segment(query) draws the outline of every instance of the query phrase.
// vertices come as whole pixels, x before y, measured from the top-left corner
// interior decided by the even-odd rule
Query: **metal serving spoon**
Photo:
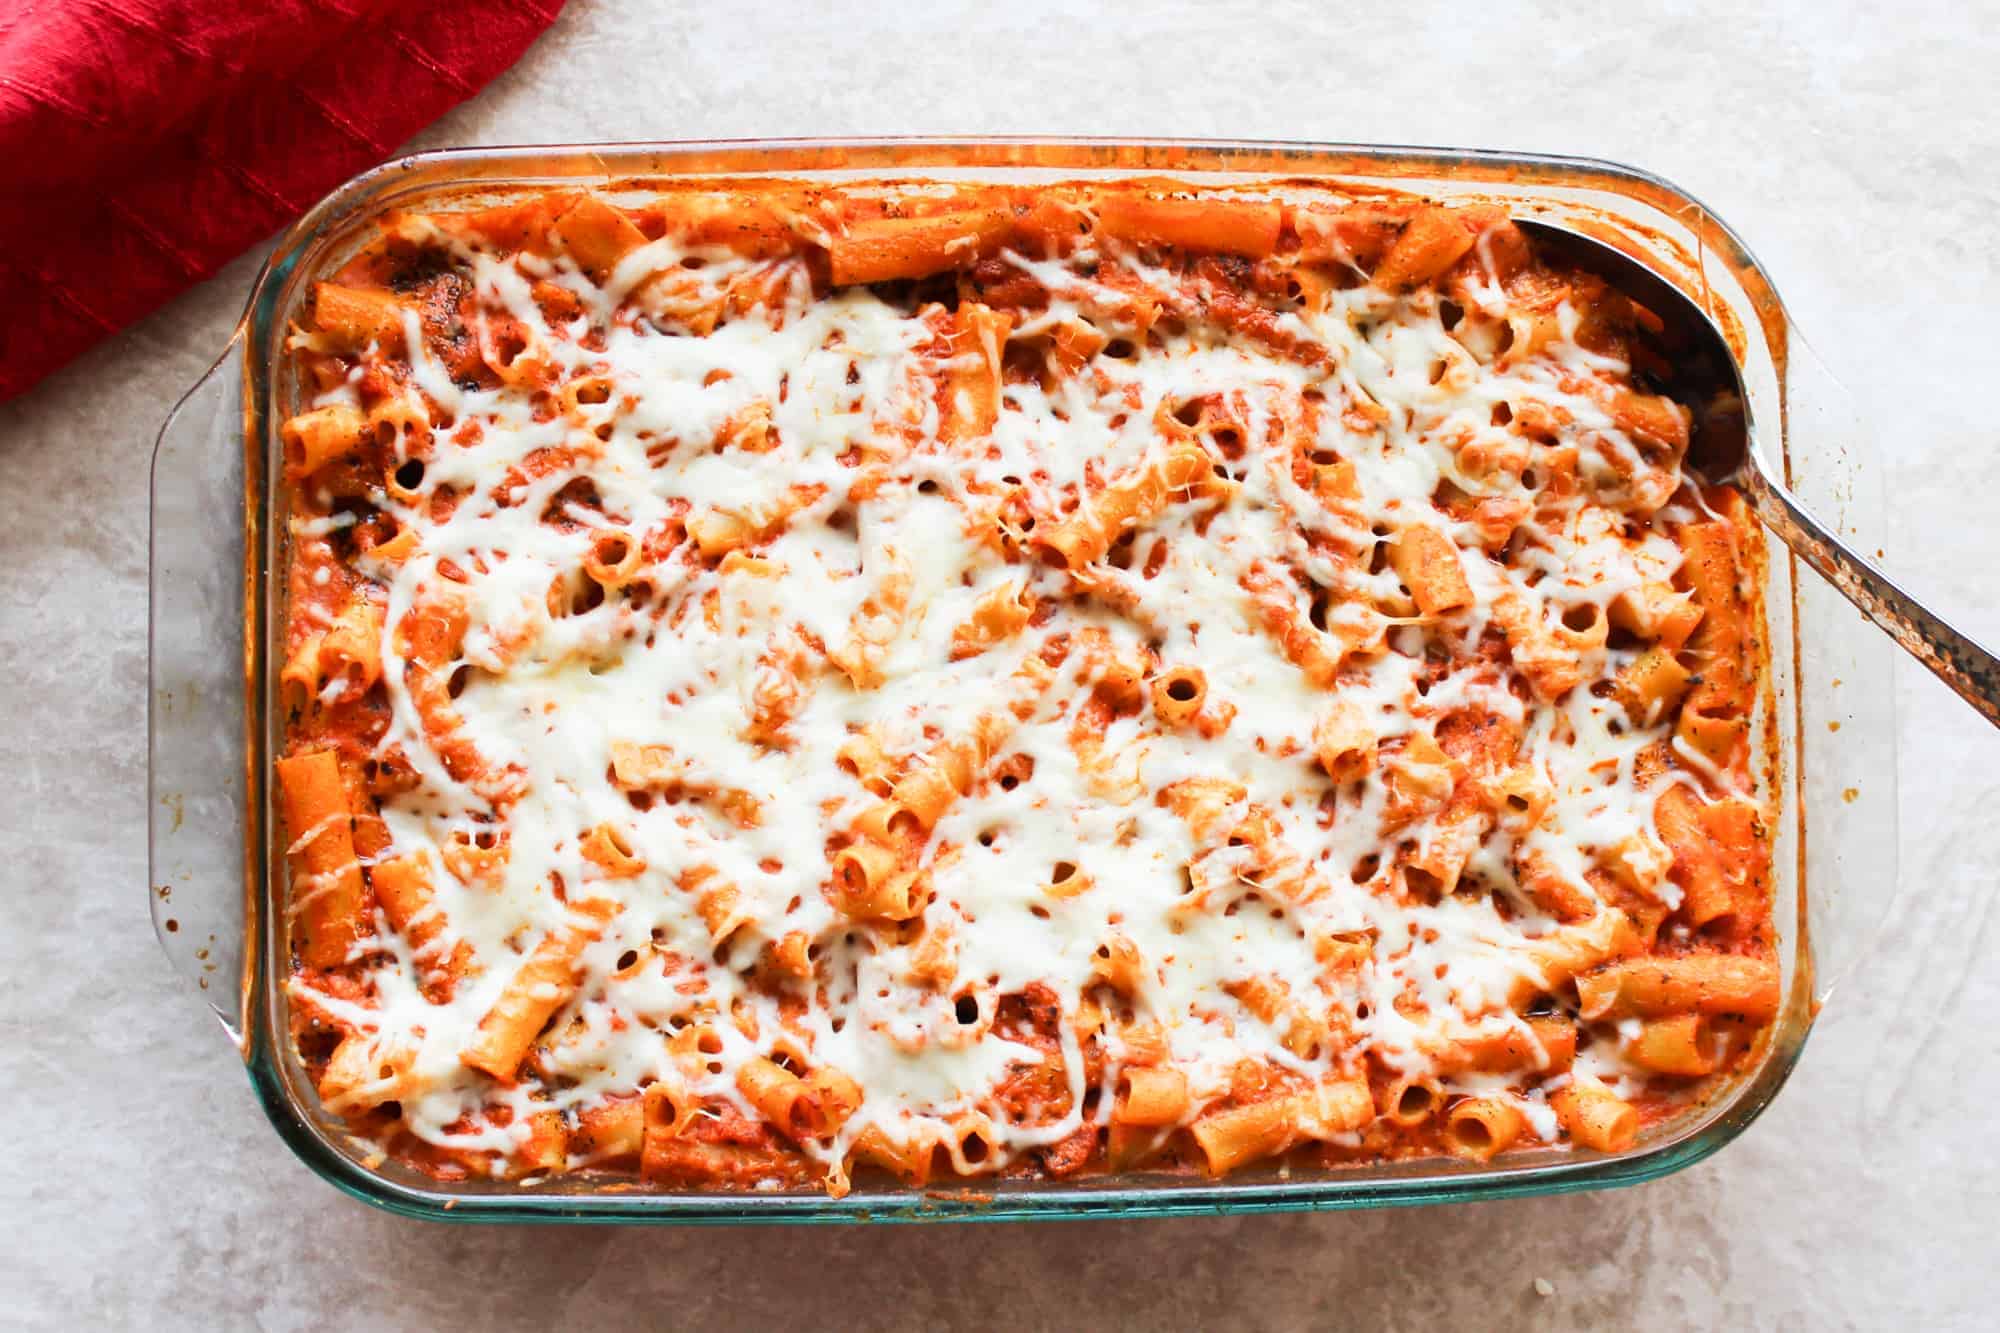
[[[1548,253],[1596,274],[1659,317],[1664,326],[1660,338],[1673,374],[1662,390],[1693,409],[1696,425],[1686,464],[1699,481],[1736,486],[1756,514],[1792,551],[1993,724],[2000,727],[2000,658],[1945,622],[1871,564],[1853,552],[1791,494],[1758,447],[1740,370],[1721,330],[1697,304],[1666,279],[1613,246],[1567,228],[1532,219],[1514,219]]]

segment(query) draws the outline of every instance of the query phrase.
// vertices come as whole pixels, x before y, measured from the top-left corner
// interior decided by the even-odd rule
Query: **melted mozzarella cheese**
[[[781,297],[695,336],[649,306],[649,278],[668,271],[708,300],[763,264],[659,240],[630,255],[601,289],[567,265],[460,249],[483,310],[512,319],[559,380],[605,376],[604,402],[550,415],[523,389],[455,385],[408,325],[411,376],[449,422],[429,434],[420,496],[391,510],[421,541],[389,579],[382,659],[393,713],[384,743],[416,771],[415,788],[382,804],[394,854],[429,857],[447,948],[463,941],[479,964],[445,1003],[426,997],[409,951],[386,929],[373,1006],[340,1009],[351,1023],[413,1051],[420,1092],[401,1104],[408,1129],[432,1144],[507,1154],[535,1108],[580,1109],[669,1075],[668,1033],[713,1018],[723,1046],[689,1091],[749,1111],[735,1074],[748,1058],[790,1048],[857,1081],[864,1100],[837,1137],[800,1146],[832,1167],[866,1129],[909,1142],[982,1108],[992,1121],[993,1167],[1072,1132],[1088,1113],[1083,1055],[1063,1024],[1065,1115],[1020,1123],[992,1110],[1009,1078],[1051,1057],[992,1025],[1000,997],[1043,986],[1068,1016],[1085,1005],[1102,941],[1121,935],[1146,963],[1130,1019],[1159,1025],[1199,1109],[1226,1096],[1244,1059],[1320,1079],[1371,1054],[1389,1068],[1484,1083],[1432,1068],[1443,1035],[1514,1020],[1505,998],[1526,971],[1520,945],[1554,928],[1514,883],[1515,854],[1531,848],[1587,893],[1593,855],[1650,828],[1652,798],[1634,763],[1671,729],[1628,725],[1618,704],[1582,688],[1540,704],[1478,652],[1498,597],[1519,596],[1544,623],[1675,572],[1680,554],[1666,536],[1584,521],[1632,474],[1637,453],[1577,382],[1625,370],[1566,342],[1509,368],[1477,355],[1445,326],[1435,297],[1355,288],[1281,322],[1287,336],[1327,351],[1311,364],[1201,324],[1160,326],[1129,359],[1099,358],[1073,377],[1007,383],[997,424],[969,446],[939,442],[933,323],[862,288],[818,296],[794,260]],[[1425,626],[1392,628],[1384,650],[1349,660],[1338,690],[1392,747],[1467,709],[1519,727],[1522,759],[1553,793],[1546,816],[1523,838],[1489,829],[1467,860],[1481,891],[1426,902],[1391,891],[1398,849],[1440,837],[1435,809],[1390,831],[1387,766],[1336,785],[1313,762],[1313,725],[1329,696],[1286,656],[1244,586],[1259,565],[1295,568],[1354,603],[1401,594],[1396,575],[1367,558],[1385,535],[1422,516],[1454,536],[1476,604]],[[928,835],[932,895],[913,928],[846,919],[829,892],[829,842],[876,799],[836,758],[861,733],[899,757],[968,732],[1057,634],[1072,654],[999,753],[1032,760],[1032,776],[1007,790],[981,776]],[[989,499],[1018,486],[1042,521],[1159,454],[1158,415],[1208,395],[1241,405],[1244,459],[1221,500],[1174,503],[1138,530],[1123,568],[1101,567],[1119,596],[1080,596],[1066,572],[1013,560],[989,539]],[[1497,559],[1432,504],[1438,488],[1536,502],[1532,478],[1462,467],[1468,444],[1506,445],[1496,403],[1559,405],[1575,425],[1584,491],[1562,522],[1544,504]],[[612,905],[534,1076],[500,1087],[457,1059],[522,959],[588,900]],[[1103,724],[1101,760],[1129,794],[1106,796],[1070,737],[1090,694],[1074,645],[1092,630],[1117,652],[1203,672],[1211,707],[1234,710],[1216,733],[1161,727],[1144,706]],[[453,776],[410,690],[400,627],[441,601],[464,609],[456,724],[506,792]],[[1320,890],[1310,897],[1265,893],[1237,848],[1205,849],[1156,793],[1199,778],[1241,784],[1235,815],[1262,810]],[[761,528],[753,562],[702,561],[685,541],[641,570],[649,596],[587,598],[579,571],[599,531],[652,535],[715,512]],[[1364,527],[1330,512],[1264,449],[1310,394],[1319,449],[1353,463]],[[1088,257],[1013,263],[1050,292],[1049,308],[1014,337],[1080,320],[1117,330],[1130,298],[1091,279]],[[910,570],[906,605],[870,690],[825,661],[899,558]],[[1017,581],[1055,614],[983,653],[955,659],[954,636],[984,595]],[[1301,1054],[1236,994],[1275,981],[1303,1010],[1334,1016],[1347,1038]],[[640,807],[611,775],[617,742],[670,750],[681,796]],[[736,889],[747,923],[718,949],[687,882],[704,870]],[[764,948],[799,934],[812,942],[816,981],[800,988],[757,979]],[[501,832],[506,856],[491,881],[460,881],[441,849]],[[588,830],[617,827],[644,870],[612,879],[582,849]],[[756,736],[761,697],[794,678],[800,691],[777,744]],[[551,327],[529,289],[549,279],[582,297],[586,315]],[[1314,948],[1330,935],[1367,942],[1359,972],[1329,972]],[[768,451],[716,446],[734,420],[768,411]],[[953,981],[912,980],[925,941],[950,940]],[[1177,278],[1127,254],[1129,275],[1163,291]],[[1047,891],[1062,863],[1092,885],[1071,897]],[[1555,1119],[1532,1092],[1528,1132],[1550,1141]],[[746,825],[715,793],[745,793],[760,816]],[[1605,679],[1633,655],[1611,648],[1592,679]],[[1189,904],[1194,864],[1210,891]]]

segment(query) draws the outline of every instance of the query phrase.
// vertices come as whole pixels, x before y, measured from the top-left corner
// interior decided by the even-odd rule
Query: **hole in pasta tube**
[[[1429,1117],[1434,1111],[1437,1099],[1435,1091],[1424,1083],[1409,1083],[1398,1092],[1392,1110],[1393,1117],[1405,1124],[1416,1124]]]
[[[1133,342],[1124,338],[1117,338],[1106,344],[1102,350],[1102,355],[1112,359],[1129,360],[1136,354],[1136,348]]]
[[[1562,623],[1572,631],[1586,632],[1594,628],[1598,620],[1599,608],[1595,603],[1585,603],[1569,607],[1562,615]]]
[[[1606,646],[1613,650],[1636,653],[1644,650],[1650,642],[1630,631],[1619,627],[1612,627],[1607,634]]]
[[[1166,688],[1167,695],[1175,701],[1184,703],[1193,701],[1198,693],[1195,683],[1184,675],[1170,680]]]
[[[1454,329],[1464,316],[1464,310],[1460,305],[1452,300],[1447,299],[1440,302],[1438,307],[1440,320],[1444,328],[1448,331]]]
[[[426,465],[422,460],[412,458],[399,465],[394,474],[397,485],[405,491],[415,491],[423,482],[426,472]]]
[[[970,994],[957,997],[954,1004],[954,1012],[956,1020],[959,1024],[969,1026],[978,1023],[980,1018],[980,1009],[978,1000]]]
[[[608,568],[614,568],[623,562],[631,550],[631,540],[626,534],[617,531],[598,534],[593,541],[593,551],[599,562]]]
[[[1136,533],[1129,530],[1113,543],[1106,561],[1113,567],[1123,570],[1130,568]]]
[[[1506,426],[1512,419],[1514,414],[1509,403],[1500,400],[1493,405],[1490,416],[1491,423],[1495,426]]]
[[[509,326],[501,329],[493,341],[494,356],[490,360],[496,369],[508,369],[528,349],[528,340],[517,327]]]
[[[794,1138],[817,1138],[826,1131],[826,1119],[816,1098],[810,1095],[802,1095],[793,1101],[789,1114],[790,1128]]]
[[[1489,1126],[1482,1120],[1473,1115],[1454,1114],[1447,1124],[1447,1135],[1453,1146],[1469,1154],[1482,1156],[1493,1148],[1493,1138]]]
[[[990,1148],[984,1137],[975,1130],[965,1135],[960,1144],[961,1155],[969,1164],[978,1164],[984,1162],[990,1154]]]
[[[461,665],[454,670],[449,679],[447,689],[449,697],[455,699],[461,696],[470,681],[472,669],[469,665]]]
[[[1071,879],[1077,873],[1077,866],[1073,863],[1066,861],[1060,861],[1055,864],[1052,872],[1051,883],[1059,885]]]

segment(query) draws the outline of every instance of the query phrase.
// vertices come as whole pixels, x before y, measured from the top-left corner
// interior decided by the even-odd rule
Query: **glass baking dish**
[[[360,1199],[409,1216],[474,1220],[639,1222],[882,1221],[1161,1215],[1343,1208],[1550,1193],[1640,1182],[1689,1166],[1734,1139],[1776,1095],[1799,1057],[1818,1008],[1886,908],[1896,879],[1892,646],[1771,541],[1767,590],[1772,685],[1760,723],[1773,757],[1766,778],[1777,801],[1776,904],[1787,1004],[1751,1068],[1617,1156],[1541,1148],[1484,1165],[1436,1160],[1303,1172],[1274,1168],[1215,1181],[1172,1175],[997,1183],[979,1191],[862,1187],[837,1201],[816,1193],[654,1193],[586,1181],[438,1183],[387,1161],[325,1114],[283,1034],[281,920],[272,907],[285,851],[274,836],[268,763],[280,728],[275,696],[279,441],[287,384],[282,345],[289,320],[311,280],[336,264],[369,219],[391,206],[447,207],[529,186],[639,187],[648,179],[758,175],[808,179],[1033,180],[1172,176],[1195,182],[1308,182],[1350,190],[1392,188],[1449,200],[1489,199],[1538,216],[1624,232],[1734,331],[1762,448],[1783,465],[1799,495],[1856,545],[1868,547],[1881,500],[1848,399],[1799,339],[1767,275],[1738,239],[1697,201],[1661,178],[1614,163],[1519,154],[1286,143],[990,139],[873,139],[537,147],[424,153],[376,168],[337,190],[278,239],[224,355],[174,410],[160,433],[152,473],[149,900],[160,944],[220,1018],[275,1129],[314,1171]]]

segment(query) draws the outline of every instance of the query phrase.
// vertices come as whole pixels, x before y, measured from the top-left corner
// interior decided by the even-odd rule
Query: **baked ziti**
[[[1691,414],[1658,392],[1649,313],[1592,277],[1546,263],[1499,208],[1138,182],[1040,187],[772,183],[532,195],[480,210],[390,216],[312,301],[291,338],[302,406],[281,428],[290,508],[277,805],[288,850],[291,1031],[325,1107],[389,1156],[439,1177],[625,1176],[666,1188],[848,1188],[867,1169],[915,1184],[1155,1169],[1210,1172],[1561,1146],[1616,1153],[1739,1066],[1779,1008],[1766,825],[1751,730],[1763,687],[1762,544],[1736,496],[1683,476]]]

